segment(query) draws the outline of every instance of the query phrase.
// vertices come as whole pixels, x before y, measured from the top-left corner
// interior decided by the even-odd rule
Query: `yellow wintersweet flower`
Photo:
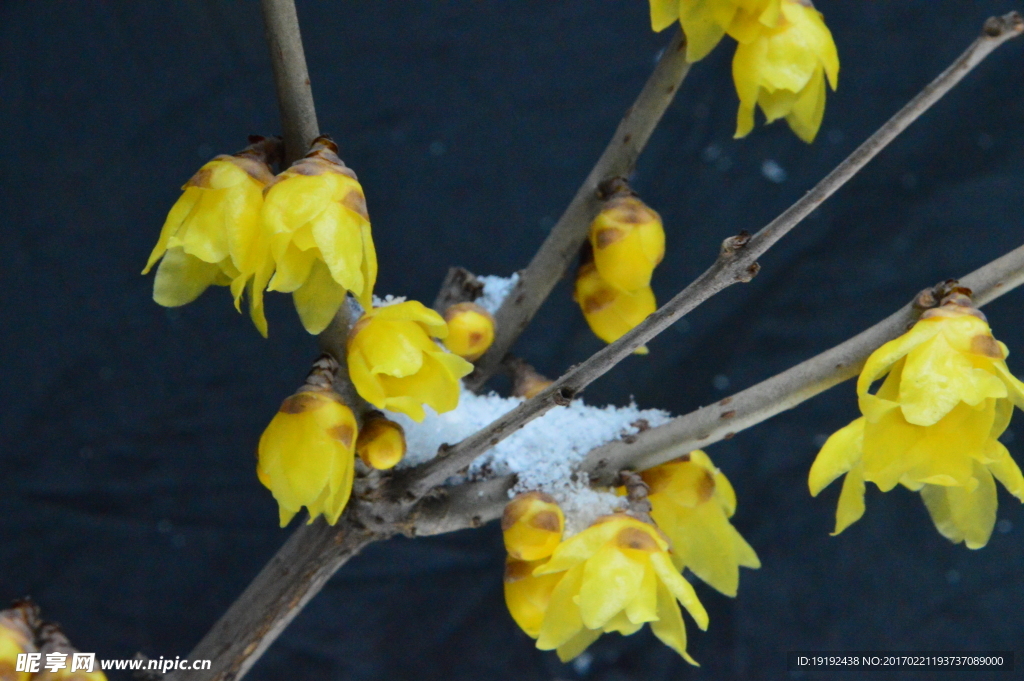
[[[459,379],[473,371],[473,365],[461,358],[442,349],[430,337],[444,339],[448,332],[444,318],[415,300],[401,303],[374,308],[365,313],[354,326],[347,340],[348,366],[350,377],[360,396],[378,408],[401,412],[418,422],[426,416],[422,404],[427,404],[438,413],[450,411],[458,405],[460,390]]]
[[[347,291],[351,291],[365,308],[369,310],[377,272],[377,262],[363,190],[353,171],[346,167],[337,156],[337,146],[327,137],[316,138],[308,154],[278,176],[265,193],[262,216],[277,270],[270,282],[267,290],[293,293],[294,304],[308,333],[318,334],[327,327],[344,301]]]
[[[533,491],[519,494],[505,507],[501,522],[505,546],[510,558],[522,561],[535,561],[549,557],[561,541],[565,522],[562,510],[551,496],[541,492]]]
[[[665,251],[665,234],[660,216],[636,196],[627,194],[615,196],[605,202],[589,229],[589,239],[592,247],[595,265],[602,280],[611,286],[625,293],[635,292],[649,287],[654,268],[662,261]]]
[[[735,492],[725,475],[718,470],[703,451],[697,450],[676,460],[645,471],[640,475],[650,489],[648,499],[652,505],[651,516],[658,528],[665,532],[671,542],[673,563],[680,569],[688,568],[698,577],[723,594],[734,597],[737,591],[740,567],[759,568],[760,562],[755,552],[728,520],[734,514],[736,506]]]
[[[920,493],[939,532],[955,543],[964,541],[969,549],[980,548],[987,543],[996,519],[997,499],[993,475],[1016,497],[1024,501],[1024,477],[1004,445],[997,440],[1009,424],[1014,405],[1024,409],[1024,385],[1010,373],[1006,365],[1007,347],[994,339],[986,319],[965,294],[956,291],[944,299],[942,306],[926,311],[910,331],[876,350],[868,359],[856,385],[863,416],[832,435],[820,451],[810,471],[809,486],[813,496],[839,476],[846,474],[837,510],[835,534],[841,532],[864,514],[864,482],[873,482],[884,492],[900,484]],[[886,377],[876,394],[869,393],[872,383]]]
[[[404,431],[401,425],[386,418],[380,411],[372,411],[363,418],[363,426],[359,431],[356,443],[356,453],[365,464],[379,470],[386,470],[392,468],[399,463],[406,453],[406,443]]]
[[[837,85],[839,66],[838,54],[831,35],[820,14],[809,3],[802,0],[782,0],[777,25],[769,29],[758,16],[748,14],[739,19],[730,31],[739,41],[733,62],[733,76],[740,101],[735,137],[744,137],[754,128],[754,106],[759,104],[769,123],[783,117],[796,135],[809,144],[815,138],[823,117],[826,96],[825,77],[834,90]]]
[[[686,632],[677,600],[685,606],[702,630],[707,628],[708,616],[691,586],[673,565],[669,552],[669,542],[653,525],[622,513],[602,517],[590,527],[558,545],[550,559],[533,570],[534,577],[558,574],[562,577],[553,589],[538,634],[537,649],[556,650],[561,660],[566,661],[578,655],[603,633],[618,632],[624,635],[634,634],[647,622],[656,636],[692,664],[697,664],[686,652]]]
[[[308,510],[310,523],[321,513],[331,525],[336,523],[350,498],[354,474],[354,450],[358,429],[354,414],[338,394],[328,389],[315,389],[307,384],[302,390],[286,399],[259,440],[257,474],[262,484],[272,492],[279,505],[280,524],[283,528],[304,505]]]
[[[622,292],[604,281],[593,262],[588,262],[581,266],[577,274],[575,285],[574,298],[580,306],[584,316],[593,333],[606,342],[611,343],[617,340],[640,323],[656,310],[657,306],[653,292],[649,285],[631,293]],[[635,354],[647,354],[646,345],[636,349]]]
[[[280,152],[280,138],[254,138],[250,146],[235,155],[220,155],[204,165],[182,188],[183,193],[168,214],[157,242],[142,273],[146,274],[160,260],[154,284],[154,300],[162,306],[175,307],[192,302],[211,285],[231,286],[236,308],[240,307],[240,299],[247,286],[250,291],[250,316],[262,335],[268,335],[263,306],[263,289],[273,267],[268,244],[260,226],[260,212],[263,202],[263,189],[274,180],[269,165]]]
[[[444,341],[445,347],[451,352],[471,362],[482,356],[493,343],[495,335],[495,324],[493,316],[481,306],[471,302],[463,302],[448,307],[444,316],[449,332]]]

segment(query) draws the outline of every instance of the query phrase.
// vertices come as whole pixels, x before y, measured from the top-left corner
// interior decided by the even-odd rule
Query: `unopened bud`
[[[533,561],[549,557],[561,541],[565,522],[563,512],[552,497],[543,493],[534,491],[517,495],[505,508],[501,524],[504,535],[504,542],[509,556],[517,560]]]
[[[393,468],[404,456],[406,452],[406,443],[403,429],[401,425],[388,419],[380,411],[372,411],[365,418],[357,439],[356,452],[363,462],[370,467],[382,470]]]
[[[665,235],[660,216],[634,195],[627,193],[616,195],[606,201],[591,225],[589,236],[594,255],[594,262],[603,279],[612,287],[624,292],[633,292],[649,287],[653,269],[663,260],[665,249]]]
[[[469,361],[474,361],[484,354],[494,341],[495,333],[495,323],[491,314],[479,305],[471,302],[463,302],[448,307],[444,314],[448,327],[448,335],[443,342],[450,352]]]

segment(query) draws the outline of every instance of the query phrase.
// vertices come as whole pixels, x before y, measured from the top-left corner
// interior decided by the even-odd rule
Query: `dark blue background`
[[[163,310],[150,299],[152,280],[138,275],[181,184],[209,157],[244,147],[246,134],[280,132],[259,7],[255,2],[92,2],[4,2],[0,7],[0,206],[0,351],[0,600],[31,593],[82,649],[106,658],[186,654],[285,539],[272,498],[255,480],[253,452],[262,427],[304,375],[317,350],[284,295],[269,296],[270,340],[262,340],[220,288],[181,310]],[[866,517],[839,537],[830,538],[838,484],[814,500],[806,492],[806,472],[824,437],[856,416],[853,385],[846,384],[710,450],[740,494],[736,522],[765,565],[743,574],[737,600],[696,586],[712,617],[707,634],[690,627],[690,651],[705,666],[693,670],[649,634],[602,637],[586,670],[560,664],[517,630],[503,608],[501,538],[496,528],[374,545],[340,571],[258,663],[250,679],[784,679],[786,650],[1017,650],[1024,667],[1024,516],[1019,503],[1000,491],[1000,530],[981,552],[951,545],[937,534],[916,494],[869,490]],[[381,267],[378,291],[431,301],[449,264],[505,276],[526,263],[597,157],[670,35],[650,33],[645,1],[299,2],[320,127],[333,135],[366,190]],[[585,392],[590,403],[636,401],[682,413],[755,383],[859,332],[940,279],[964,274],[1022,242],[1024,182],[1024,40],[1002,48],[765,258],[755,282],[724,292],[651,344],[649,357],[629,359]],[[724,237],[761,226],[797,198],[954,58],[989,15],[1022,8],[1015,0],[819,0],[843,60],[839,91],[829,97],[820,139],[807,147],[779,123],[733,141],[736,107],[726,43],[692,71],[639,164],[634,185],[665,219],[669,250],[653,284],[663,301],[707,267]],[[515,350],[550,376],[599,349],[562,283]],[[1010,368],[1024,374],[1023,292],[1016,291],[986,308],[996,333],[1011,349]],[[1018,460],[1024,458],[1020,415],[1005,438]],[[767,159],[785,168],[786,181],[773,183],[761,171]]]

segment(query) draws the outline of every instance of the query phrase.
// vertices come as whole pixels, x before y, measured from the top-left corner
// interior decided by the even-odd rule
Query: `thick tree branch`
[[[581,469],[590,473],[595,484],[610,485],[619,471],[626,468],[644,470],[694,450],[731,437],[736,433],[792,408],[831,387],[857,375],[870,354],[881,345],[905,332],[906,328],[918,318],[921,311],[908,304],[882,321],[841,344],[758,384],[715,403],[638,434],[629,441],[618,440],[590,451]],[[1024,245],[962,278],[959,283],[973,290],[976,304],[983,305],[1024,284]]]
[[[435,458],[394,478],[405,499],[412,502],[468,465],[481,454],[527,423],[556,406],[567,404],[588,385],[713,295],[736,283],[749,281],[759,270],[757,259],[851,178],[900,133],[937,101],[999,45],[1024,31],[1024,20],[1014,12],[1001,17],[990,18],[984,25],[982,35],[942,73],[803,197],[752,237],[743,233],[725,240],[717,261],[692,283],[630,332],[572,368],[545,390],[459,443],[442,449]]]
[[[607,179],[631,173],[639,156],[690,68],[685,59],[685,40],[681,31],[677,32],[663,52],[654,70],[634,103],[625,114],[608,145],[566,209],[545,240],[496,314],[496,338],[489,351],[477,361],[475,372],[464,380],[467,386],[476,391],[499,369],[502,360],[576,257],[587,236],[589,226],[599,211],[598,186]]]

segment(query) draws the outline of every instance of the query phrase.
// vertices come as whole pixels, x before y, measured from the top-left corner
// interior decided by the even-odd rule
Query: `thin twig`
[[[496,337],[490,349],[477,361],[474,373],[465,380],[467,387],[477,391],[500,367],[501,361],[536,313],[577,255],[587,236],[589,226],[599,211],[598,187],[604,180],[629,174],[690,68],[685,59],[685,39],[680,29],[663,51],[655,68],[632,106],[628,109],[611,140],[578,191],[529,264],[520,274],[520,278],[495,315]]]
[[[610,484],[618,472],[625,468],[644,470],[724,439],[789,409],[858,374],[870,354],[881,345],[905,332],[907,326],[916,320],[921,311],[908,304],[882,321],[841,344],[762,382],[713,404],[631,437],[629,442],[618,440],[590,451],[580,469],[591,474],[594,484]],[[960,284],[973,290],[975,303],[981,306],[1024,284],[1024,245],[960,279]]]
[[[261,0],[261,7],[271,59],[285,145],[285,166],[304,155],[312,141],[320,134],[300,32],[294,0]]]
[[[752,237],[743,233],[725,240],[719,256],[709,269],[643,322],[621,338],[572,368],[548,388],[457,444],[443,448],[435,458],[395,478],[396,491],[411,502],[466,467],[481,454],[527,423],[556,406],[567,404],[588,385],[710,297],[735,283],[750,281],[759,269],[757,259],[851,178],[913,121],[926,111],[999,45],[1024,31],[1024,21],[1018,13],[1013,12],[1001,17],[990,18],[984,25],[982,35],[941,74],[803,197]]]

